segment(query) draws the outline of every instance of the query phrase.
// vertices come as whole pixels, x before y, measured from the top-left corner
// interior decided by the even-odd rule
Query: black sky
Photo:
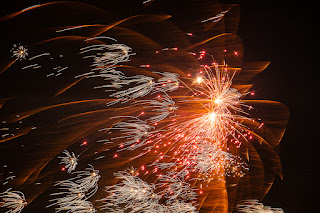
[[[241,8],[241,17],[239,34],[244,43],[246,61],[255,60],[272,61],[265,71],[252,80],[255,85],[256,99],[268,99],[278,101],[288,106],[290,110],[290,118],[288,126],[280,146],[280,155],[283,166],[284,179],[277,178],[269,193],[264,200],[265,204],[282,208],[288,213],[309,213],[318,212],[316,199],[317,192],[315,178],[317,170],[317,149],[319,140],[317,135],[318,117],[316,110],[318,102],[317,98],[319,90],[316,88],[318,75],[318,68],[316,64],[317,50],[315,37],[317,33],[316,5],[307,1],[267,0],[241,0],[237,1],[221,1],[240,4]],[[7,4],[2,3],[0,10],[0,16],[8,14],[36,4],[47,2],[43,0],[17,1],[6,0]],[[84,2],[107,8],[107,0],[81,0]]]
[[[317,125],[316,100],[318,88],[316,90],[317,68],[315,62],[315,45],[316,15],[314,5],[297,1],[240,1],[241,9],[241,18],[239,35],[243,38],[245,49],[245,60],[266,60],[271,62],[268,68],[253,80],[256,89],[258,99],[269,99],[278,101],[288,106],[290,110],[290,120],[281,144],[281,157],[284,175],[283,180],[277,179],[265,199],[265,203],[275,207],[281,207],[287,212],[320,212],[316,207],[316,185],[315,181],[316,169]]]

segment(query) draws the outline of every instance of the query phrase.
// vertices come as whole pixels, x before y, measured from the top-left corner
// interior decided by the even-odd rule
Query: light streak
[[[27,60],[32,60],[43,56],[50,55],[50,53],[44,53],[37,55],[30,58]]]
[[[215,23],[220,21],[225,15],[229,10],[224,10],[226,11],[223,11],[215,16],[212,17],[201,21],[201,23],[205,23],[206,22],[211,21]]]

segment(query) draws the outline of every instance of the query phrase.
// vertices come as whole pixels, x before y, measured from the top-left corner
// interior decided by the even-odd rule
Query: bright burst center
[[[209,115],[209,119],[212,121],[215,121],[217,117],[217,114],[215,112],[211,112]]]
[[[223,101],[221,99],[217,99],[213,102],[215,102],[215,104],[219,104]]]
[[[200,84],[203,80],[202,77],[198,76],[200,77],[197,77],[196,81],[198,81],[196,82]]]

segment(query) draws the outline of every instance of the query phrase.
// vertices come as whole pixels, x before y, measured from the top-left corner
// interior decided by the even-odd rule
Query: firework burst
[[[59,181],[55,186],[59,187],[60,192],[52,193],[51,196],[57,197],[50,200],[51,204],[46,207],[56,206],[56,212],[58,212],[66,210],[73,213],[96,212],[96,211],[92,204],[88,199],[94,195],[97,191],[98,187],[97,183],[100,178],[99,171],[94,169],[92,165],[88,165],[90,166],[84,171],[76,171],[72,174],[78,174],[74,177],[66,180]]]
[[[97,8],[83,4],[60,2],[55,2],[28,8],[28,13],[33,24],[38,14],[33,11],[44,10],[41,14],[55,13],[59,7],[62,20],[74,19],[71,24],[52,22],[53,34],[34,33],[30,41],[39,40],[29,51],[23,46],[15,45],[12,51],[15,61],[30,58],[14,65],[9,63],[5,69],[21,68],[25,78],[21,82],[40,78],[43,84],[28,85],[23,83],[13,91],[9,88],[0,100],[4,134],[0,142],[6,143],[0,154],[8,159],[8,165],[17,165],[17,177],[11,183],[22,187],[22,191],[32,189],[31,202],[37,202],[37,196],[47,191],[51,184],[55,186],[48,207],[54,206],[56,212],[96,212],[95,207],[101,204],[101,212],[143,212],[147,213],[164,212],[231,212],[242,199],[262,199],[272,184],[275,174],[281,175],[280,159],[273,148],[280,142],[288,120],[287,107],[272,101],[252,100],[254,93],[247,81],[268,66],[266,62],[253,63],[242,62],[242,46],[236,31],[239,10],[237,6],[219,5],[208,0],[208,8],[193,3],[183,9],[183,14],[190,14],[190,20],[181,15],[181,7],[171,11],[172,17],[163,13],[156,14],[150,13],[148,5],[162,5],[164,1],[144,1],[145,14],[135,15],[119,20],[116,15],[127,14],[122,10],[111,11],[111,16]],[[7,191],[1,194],[2,201],[1,206],[17,212],[27,205],[22,193],[14,192],[15,200],[11,199]],[[256,202],[239,204],[238,211],[262,212],[267,209]],[[15,147],[21,146],[21,159],[25,162],[23,166],[16,164],[9,149],[12,141]],[[6,72],[9,80],[16,82],[15,72]],[[82,14],[70,15],[70,11],[76,11]],[[30,32],[39,32],[30,25]],[[97,22],[107,24],[92,24],[96,18]],[[88,164],[85,170],[76,171]],[[24,93],[29,100],[20,97]],[[34,211],[32,205],[25,207]],[[90,24],[86,17],[92,17]],[[30,134],[31,130],[37,134]]]
[[[57,157],[61,159],[60,165],[61,164],[65,164],[65,167],[63,168],[67,169],[68,173],[70,173],[75,170],[78,163],[78,159],[77,158],[73,152],[71,154],[66,150],[63,151],[63,153],[67,156],[61,157]]]
[[[11,189],[8,189],[8,190],[2,193],[0,193],[0,207],[2,207],[8,209],[6,212],[7,213],[20,213],[27,204],[25,197],[23,193],[19,191],[11,191]]]
[[[15,60],[19,60],[26,59],[26,58],[28,55],[28,49],[25,47],[21,45],[17,45],[15,43],[11,51],[13,55],[11,56],[17,59]]]

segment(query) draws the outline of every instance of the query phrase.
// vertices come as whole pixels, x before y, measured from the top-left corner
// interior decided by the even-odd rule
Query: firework
[[[146,123],[137,118],[130,124],[126,122],[122,122],[115,124],[115,128],[121,130],[123,134],[115,139],[131,138],[128,142],[120,145],[120,148],[130,145],[132,150],[146,145],[148,151],[160,145],[164,146],[168,143],[163,141],[171,141],[171,152],[175,157],[170,156],[166,158],[160,156],[160,159],[156,160],[156,165],[163,167],[162,161],[169,159],[181,168],[190,169],[197,172],[207,179],[209,174],[218,174],[223,170],[225,175],[236,176],[243,176],[248,168],[247,164],[239,157],[229,152],[228,141],[233,141],[238,149],[241,144],[241,140],[247,142],[246,134],[248,127],[242,124],[243,120],[251,120],[248,115],[242,108],[248,106],[241,102],[241,97],[247,94],[242,94],[232,87],[232,83],[233,75],[229,77],[229,70],[225,67],[219,68],[217,64],[212,71],[209,67],[205,67],[206,75],[197,78],[196,83],[192,83],[188,87],[187,82],[183,82],[193,95],[187,96],[177,102],[183,105],[179,108],[168,94],[159,95],[153,100],[144,100],[137,102],[147,110],[151,117],[146,118]],[[161,127],[161,132],[154,131],[150,134],[148,123],[153,124],[158,123],[166,118],[175,111],[177,112],[173,121]],[[195,112],[192,104],[200,104],[200,109]],[[178,114],[181,109],[185,116]],[[164,164],[169,166],[171,169],[172,164]],[[183,103],[188,103],[187,108]],[[180,141],[183,141],[182,146]]]
[[[59,207],[61,208],[56,209],[56,212],[65,211],[67,211],[73,213],[92,213],[97,212],[90,201],[82,200],[74,200],[71,202],[67,202],[66,205]]]
[[[23,193],[19,191],[11,191],[11,189],[8,189],[8,190],[2,193],[0,193],[0,207],[8,209],[6,212],[7,213],[20,213],[22,210],[27,204],[25,197]]]
[[[131,48],[123,44],[113,44],[111,45],[101,44],[99,45],[93,45],[85,47],[80,49],[80,54],[94,53],[96,53],[92,55],[88,55],[83,57],[84,59],[89,58],[93,58],[94,63],[90,66],[95,67],[91,70],[93,71],[106,71],[113,68],[116,65],[123,62],[128,62],[129,60],[129,56],[133,54]]]
[[[165,179],[160,179],[158,184],[149,184],[133,174],[135,169],[131,169],[130,172],[124,171],[120,171],[114,174],[119,181],[117,184],[106,188],[108,196],[100,201],[104,202],[100,209],[123,212],[127,211],[134,212],[196,212],[196,208],[190,203],[183,202],[189,200],[194,200],[196,196],[194,192],[190,189],[189,185],[182,182],[179,182],[175,179],[170,179],[168,184],[167,177],[162,177]],[[161,203],[161,200],[166,200],[166,203]]]
[[[16,60],[20,59],[18,60],[26,59],[26,58],[28,55],[28,49],[25,47],[21,45],[18,45],[14,44],[12,49],[11,52],[13,53],[12,57],[16,58]]]
[[[99,171],[94,169],[92,165],[91,166],[90,164],[88,169],[87,167],[85,171],[79,171],[73,172],[73,174],[77,174],[75,178],[71,178],[71,180],[75,182],[83,191],[87,192],[87,197],[91,197],[98,189],[98,185],[97,184],[101,176],[99,175]],[[62,183],[60,184],[63,184],[63,180]]]
[[[245,201],[244,201],[240,204],[237,205],[238,212],[249,213],[284,213],[283,209],[279,208],[272,208],[268,206],[265,206],[257,200],[247,200]]]
[[[59,188],[62,192],[54,193],[51,194],[51,196],[60,196],[56,198],[49,200],[51,204],[46,207],[56,206],[56,212],[59,212],[68,209],[72,209],[75,203],[84,199],[85,199],[85,192],[81,189],[79,185],[73,182],[69,181],[65,181],[58,184]]]
[[[37,202],[37,195],[44,194],[52,182],[57,191],[50,194],[49,207],[54,207],[56,212],[73,212],[77,213],[96,212],[94,199],[101,200],[101,212],[144,212],[148,213],[163,212],[229,212],[242,200],[250,198],[261,198],[266,194],[274,179],[275,174],[281,175],[280,159],[273,149],[281,140],[288,118],[287,109],[277,102],[251,100],[254,93],[247,81],[266,67],[268,63],[242,63],[242,45],[235,31],[238,9],[229,5],[216,7],[194,4],[189,11],[169,11],[175,18],[162,14],[151,14],[147,5],[154,1],[145,1],[141,14],[118,20],[127,11],[110,11],[111,16],[102,13],[99,9],[84,4],[56,2],[29,8],[28,13],[32,18],[34,10],[49,10],[40,14],[61,9],[61,21],[65,13],[74,27],[52,21],[53,34],[44,37],[57,35],[44,41],[41,33],[33,33],[32,41],[38,40],[29,51],[23,46],[15,45],[12,51],[14,58],[21,60],[31,55],[27,60],[13,66],[9,65],[5,69],[21,67],[25,75],[33,79],[44,73],[43,84],[25,85],[7,93],[0,101],[0,107],[5,121],[3,139],[8,147],[22,140],[21,157],[26,163],[21,168],[17,168],[18,174],[13,182],[27,191],[31,183],[33,191],[30,200]],[[278,210],[261,206],[257,201],[247,202],[238,206],[238,211],[251,211]],[[190,15],[196,26],[188,26],[189,22],[185,21],[184,26],[179,26],[181,13]],[[1,193],[2,206],[12,209],[12,202]],[[1,154],[8,159],[8,165],[15,165],[13,159],[4,150]],[[90,164],[85,170],[75,171],[92,161],[97,170]],[[68,178],[60,180],[61,175],[51,175],[58,170]],[[9,79],[16,79],[15,72],[6,72]],[[23,126],[32,123],[32,127],[22,128],[16,124],[23,121]],[[38,138],[29,133],[31,129],[37,131]],[[28,96],[28,101],[20,97],[19,92]],[[81,15],[69,15],[70,11],[78,11]],[[105,186],[105,194],[97,184]],[[58,158],[61,165],[57,165],[57,154],[62,152]],[[85,17],[92,17],[91,25]],[[163,4],[163,1],[158,1],[155,6]],[[35,130],[33,122],[40,126]],[[45,78],[53,75],[58,78]],[[26,205],[23,195],[22,204]],[[98,22],[92,25],[96,17]]]
[[[94,87],[97,88],[105,88],[103,87],[117,88],[117,89],[129,86],[131,86],[127,89],[123,90],[114,92],[109,96],[117,99],[107,104],[110,106],[119,102],[124,103],[128,101],[138,99],[145,96],[149,94],[153,94],[157,92],[170,92],[176,90],[179,86],[179,81],[177,73],[167,73],[169,72],[160,73],[163,77],[158,79],[156,82],[153,77],[141,75],[129,76],[125,76],[122,72],[118,72],[114,70],[112,70],[92,77],[102,77],[106,80],[111,80],[111,86],[110,84]]]
[[[156,115],[147,119],[148,122],[152,123],[156,123],[161,121],[168,117],[171,113],[175,113],[173,112],[179,108],[176,105],[175,107],[175,103],[170,96],[166,93],[163,95],[158,97],[154,100],[149,100],[141,101],[141,104],[146,105],[148,105],[143,107],[143,108],[152,109],[151,111]]]
[[[56,184],[60,192],[52,193],[51,196],[57,197],[50,200],[51,204],[46,207],[56,206],[56,212],[61,212],[59,211],[67,210],[74,213],[94,212],[96,211],[93,206],[91,202],[87,200],[95,194],[98,189],[97,183],[100,178],[99,171],[94,169],[92,165],[88,165],[90,166],[84,171],[76,171],[71,174],[77,174],[76,177],[71,178],[66,180],[60,181]]]
[[[201,23],[204,23],[210,21],[214,23],[217,22],[219,22],[224,16],[228,11],[228,10],[224,11],[223,11],[215,16],[201,21]]]
[[[126,150],[133,150],[138,148],[144,145],[147,143],[147,139],[142,137],[147,136],[154,127],[149,125],[144,121],[140,120],[139,118],[133,117],[125,117],[128,119],[124,122],[117,122],[111,130],[118,130],[121,132],[121,136],[116,137],[112,138],[113,141],[118,140],[125,140],[125,142],[121,142],[119,146],[119,151]]]
[[[63,168],[67,169],[68,173],[70,173],[75,170],[78,163],[78,159],[77,158],[73,152],[71,154],[66,150],[63,151],[63,153],[67,156],[63,157],[57,157],[61,159],[60,165],[61,164],[65,164],[65,167]]]

